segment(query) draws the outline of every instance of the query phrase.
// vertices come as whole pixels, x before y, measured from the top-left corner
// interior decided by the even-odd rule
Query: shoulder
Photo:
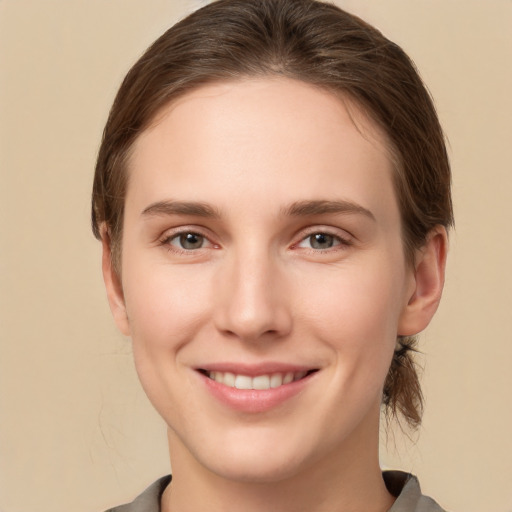
[[[389,492],[397,498],[394,504],[388,512],[446,512],[431,498],[423,495],[417,478],[411,474],[399,471],[384,471],[383,477]]]
[[[132,502],[109,509],[105,512],[160,512],[160,500],[163,492],[171,480],[171,475],[164,476],[152,484]]]

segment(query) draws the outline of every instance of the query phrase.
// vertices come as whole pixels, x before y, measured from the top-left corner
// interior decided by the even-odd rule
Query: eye
[[[337,246],[344,245],[349,245],[349,242],[345,240],[338,236],[323,232],[318,232],[309,235],[300,242],[297,246],[301,248],[311,249],[318,250],[327,250]]]
[[[169,237],[166,241],[166,243],[179,249],[183,250],[190,251],[203,248],[208,242],[206,238],[198,233],[190,232],[185,232]]]

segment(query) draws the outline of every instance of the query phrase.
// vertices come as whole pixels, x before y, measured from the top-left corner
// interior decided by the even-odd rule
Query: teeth
[[[270,378],[270,386],[271,388],[275,388],[281,386],[283,383],[283,376],[280,374],[273,374]]]
[[[227,386],[231,387],[235,387],[235,375],[232,373],[226,372],[225,374],[224,372],[224,377],[222,382]]]
[[[299,372],[295,374],[294,373],[293,379],[294,381],[299,380],[306,376],[307,372],[305,371],[301,371],[303,372]]]
[[[287,384],[293,381],[293,377],[294,377],[293,373],[286,373],[283,379],[283,384]]]
[[[246,376],[242,375],[237,375],[235,378],[235,387],[238,389],[252,389],[252,381],[251,377]]]
[[[261,375],[263,376],[258,376],[253,378],[252,381],[252,388],[262,390],[271,388],[270,387],[270,376],[266,375]]]
[[[307,375],[307,371],[280,373],[261,375],[253,377],[242,375],[238,375],[228,372],[223,372],[213,371],[208,373],[209,378],[227,386],[245,390],[253,389],[256,390],[265,390],[278,387],[302,379]]]

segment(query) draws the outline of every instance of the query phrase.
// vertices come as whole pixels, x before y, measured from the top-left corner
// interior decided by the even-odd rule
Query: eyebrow
[[[316,215],[335,214],[362,214],[375,221],[373,213],[362,206],[350,201],[342,200],[306,200],[295,202],[281,210],[282,216],[301,217]],[[202,202],[184,201],[165,200],[153,203],[147,207],[142,212],[142,216],[184,215],[217,219],[221,217],[220,213],[217,209],[210,205]]]
[[[375,221],[375,217],[371,211],[358,204],[344,200],[307,200],[295,202],[285,209],[283,213],[288,216],[300,217],[305,216],[331,214],[362,214]]]
[[[177,201],[168,200],[164,201],[159,201],[152,204],[145,208],[142,212],[142,216],[153,216],[176,215],[184,215],[208,218],[220,218],[220,213],[213,207],[205,203],[199,202]]]

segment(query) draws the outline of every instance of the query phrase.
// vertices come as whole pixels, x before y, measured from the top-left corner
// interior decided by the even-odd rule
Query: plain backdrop
[[[94,163],[103,125],[118,85],[131,64],[162,31],[203,2],[157,0],[0,0],[0,512],[92,512],[129,500],[154,479],[169,471],[165,429],[140,389],[132,366],[130,342],[117,333],[110,316],[100,273],[100,248],[89,229],[89,205]],[[410,441],[397,430],[382,451],[382,465],[416,472],[424,490],[453,512],[512,512],[512,345],[510,324],[512,319],[512,166],[512,0],[339,0],[339,5],[367,19],[411,54],[434,97],[448,138],[453,169],[456,229],[451,236],[451,251],[444,299],[435,321],[422,337],[426,410],[423,427]]]

